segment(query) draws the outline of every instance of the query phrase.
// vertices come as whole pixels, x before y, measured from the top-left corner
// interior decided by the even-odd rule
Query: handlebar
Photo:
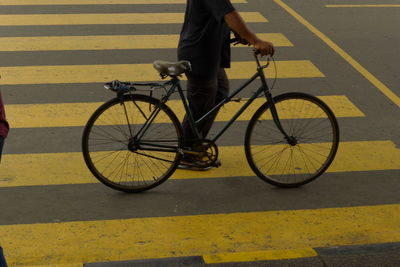
[[[241,43],[249,43],[248,41],[239,37],[234,37],[236,38],[231,38],[230,41],[231,44],[237,45]],[[261,55],[261,52],[259,50],[255,49],[253,49],[254,55],[256,56]]]
[[[230,43],[239,43],[242,39],[238,37],[234,37],[236,38],[231,38],[230,41]]]

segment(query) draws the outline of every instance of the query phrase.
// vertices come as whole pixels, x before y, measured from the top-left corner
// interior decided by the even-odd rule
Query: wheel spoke
[[[98,109],[89,121],[84,133],[83,150],[85,160],[95,177],[105,184],[115,189],[128,192],[137,192],[149,189],[166,180],[173,172],[179,160],[178,147],[180,147],[182,133],[179,122],[171,111],[157,101],[145,96],[133,95],[124,97],[123,104],[119,98],[109,102]],[[140,150],[140,141],[133,138],[141,129],[143,137],[143,143],[155,144],[149,147],[143,146],[152,150]],[[157,106],[157,113],[153,113]],[[145,123],[150,119],[151,123]],[[174,153],[173,148],[177,148]],[[129,127],[132,134],[129,133]]]
[[[268,103],[259,109],[250,122],[245,142],[247,158],[251,167],[260,178],[275,185],[287,187],[298,186],[313,180],[322,174],[328,167],[332,161],[337,151],[339,131],[335,117],[326,107],[321,100],[305,94],[299,93],[288,93],[275,98],[275,106],[283,128],[289,136],[293,136],[298,143],[293,146],[288,144],[278,129],[273,120],[270,119],[270,112]]]

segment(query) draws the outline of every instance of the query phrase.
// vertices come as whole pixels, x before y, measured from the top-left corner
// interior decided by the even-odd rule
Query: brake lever
[[[239,37],[234,37],[236,38],[231,38],[230,41],[231,44],[232,42],[234,46],[238,45],[239,44],[248,45],[249,47],[250,43],[248,41]]]

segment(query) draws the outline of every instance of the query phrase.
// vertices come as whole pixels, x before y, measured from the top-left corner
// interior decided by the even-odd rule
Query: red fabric
[[[9,125],[7,121],[6,122],[6,118],[4,106],[1,95],[1,92],[0,95],[0,136],[6,138],[9,130]]]

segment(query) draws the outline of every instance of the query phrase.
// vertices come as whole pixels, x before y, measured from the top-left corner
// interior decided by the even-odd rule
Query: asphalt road
[[[80,82],[90,75],[84,72],[105,65],[150,63],[157,59],[176,60],[175,48],[150,49],[132,48],[86,49],[50,51],[55,42],[42,49],[17,48],[19,43],[33,44],[34,40],[9,38],[127,35],[179,35],[180,23],[160,20],[156,23],[124,22],[117,24],[118,13],[184,13],[185,4],[110,4],[60,5],[50,4],[38,5],[20,0],[9,4],[0,0],[0,86],[12,129],[6,143],[0,174],[0,242],[12,265],[74,264],[194,256],[213,254],[276,250],[290,251],[305,247],[310,248],[379,244],[400,242],[400,221],[398,217],[400,204],[400,95],[398,70],[400,40],[399,25],[400,0],[392,0],[392,7],[372,6],[337,7],[344,1],[250,0],[246,3],[234,3],[240,12],[259,12],[269,22],[253,22],[248,25],[257,33],[280,33],[293,45],[277,45],[275,61],[310,61],[323,76],[318,77],[299,71],[300,77],[279,78],[275,86],[274,94],[292,91],[301,91],[320,96],[344,96],[348,101],[338,102],[338,110],[346,112],[349,102],[361,115],[338,116],[341,132],[341,147],[348,149],[339,152],[336,166],[316,181],[298,189],[282,190],[265,183],[255,176],[223,175],[224,165],[229,165],[222,156],[221,177],[212,172],[187,179],[172,179],[147,193],[130,195],[114,191],[99,183],[87,173],[79,156],[83,125],[60,126],[63,119],[45,118],[62,104],[95,103],[109,100],[113,95],[102,88],[102,80],[96,76],[88,82]],[[295,261],[289,252],[280,257],[285,262],[273,262],[285,266],[355,266],[369,258],[369,266],[398,266],[398,247],[383,246],[376,250],[364,250],[345,255],[308,254]],[[218,143],[221,147],[242,146],[247,122],[242,121],[235,124]],[[101,14],[115,14],[108,22],[75,25],[61,16],[68,14]],[[58,67],[60,82],[37,81],[45,67]],[[232,49],[232,62],[251,61],[251,49],[240,47]],[[58,14],[65,25],[52,25],[52,19],[45,19],[45,14]],[[352,0],[345,4],[385,4],[380,2]],[[56,104],[45,112],[43,122],[37,118],[47,104]],[[43,19],[32,23],[28,17],[33,14],[41,14]],[[70,71],[70,66],[86,66],[77,74]],[[244,80],[232,78],[231,87],[237,86]],[[28,74],[26,66],[33,66],[34,75]],[[213,133],[223,125],[218,121],[213,129]],[[258,228],[257,220],[267,225]],[[67,113],[69,108],[59,108]],[[7,51],[4,47],[16,47]],[[277,70],[284,74],[286,69]],[[371,253],[368,257],[359,256]]]

